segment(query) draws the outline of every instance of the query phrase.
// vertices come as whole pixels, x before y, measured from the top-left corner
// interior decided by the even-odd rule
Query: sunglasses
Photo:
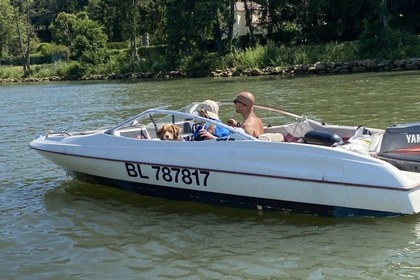
[[[246,104],[236,99],[233,101],[234,104],[239,103],[245,106],[248,106]]]

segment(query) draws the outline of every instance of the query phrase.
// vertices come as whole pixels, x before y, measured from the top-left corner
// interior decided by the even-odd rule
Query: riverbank
[[[224,69],[185,72],[181,71],[155,72],[145,72],[117,74],[113,73],[107,74],[92,75],[80,78],[74,77],[64,77],[56,76],[36,78],[29,77],[27,78],[12,78],[0,79],[0,83],[40,82],[72,80],[111,80],[134,79],[162,79],[181,78],[204,77],[221,77],[244,76],[260,76],[267,75],[292,76],[326,74],[344,74],[368,72],[399,71],[416,70],[420,70],[420,58],[409,58],[411,59],[388,60],[369,59],[346,62],[338,62],[330,63],[318,62],[314,64],[301,64],[286,66],[272,66],[261,68],[238,69],[234,68]]]

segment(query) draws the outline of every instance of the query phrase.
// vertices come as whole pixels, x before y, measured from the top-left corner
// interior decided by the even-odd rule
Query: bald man
[[[264,133],[263,123],[260,118],[256,116],[253,110],[253,107],[255,103],[255,99],[253,95],[249,92],[242,92],[237,95],[234,101],[235,108],[236,112],[241,114],[243,118],[243,122],[241,126],[247,134],[257,137]],[[238,127],[238,122],[233,119],[228,119],[227,124],[234,127]]]

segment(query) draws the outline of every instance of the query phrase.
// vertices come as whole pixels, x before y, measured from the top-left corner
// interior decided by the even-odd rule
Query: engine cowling
[[[386,128],[378,155],[383,160],[387,161],[400,169],[409,171],[420,172],[420,123],[411,123],[407,124],[398,124]]]

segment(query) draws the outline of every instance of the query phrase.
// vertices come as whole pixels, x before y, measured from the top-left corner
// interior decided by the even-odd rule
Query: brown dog
[[[181,128],[173,124],[163,124],[159,129],[157,133],[157,136],[162,140],[166,140],[177,141],[181,140]]]

